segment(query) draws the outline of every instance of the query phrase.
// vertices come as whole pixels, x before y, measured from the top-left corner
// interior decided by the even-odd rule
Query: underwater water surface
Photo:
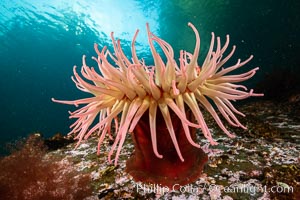
[[[153,64],[147,41],[146,28],[145,24],[148,22],[152,31],[158,36],[171,44],[177,57],[181,49],[192,51],[195,44],[195,37],[193,31],[187,26],[187,22],[192,22],[200,32],[201,40],[200,60],[207,50],[212,32],[221,37],[224,43],[226,34],[230,34],[231,41],[230,45],[237,45],[237,49],[232,62],[239,58],[244,59],[253,53],[254,59],[242,69],[246,71],[259,65],[261,71],[247,84],[254,86],[264,79],[265,75],[277,68],[290,70],[295,74],[299,72],[300,32],[299,28],[300,24],[299,16],[300,4],[297,0],[283,1],[278,0],[252,1],[229,0],[223,1],[195,0],[174,1],[168,0],[149,1],[145,0],[111,1],[97,1],[79,0],[75,1],[15,0],[1,0],[0,5],[0,88],[1,100],[0,143],[2,151],[5,143],[35,132],[40,132],[48,137],[56,133],[66,134],[70,131],[69,126],[72,122],[68,117],[68,110],[74,110],[71,106],[56,104],[51,101],[52,97],[71,100],[85,97],[85,94],[79,91],[71,80],[73,65],[81,66],[82,54],[87,55],[88,65],[96,66],[90,57],[96,55],[93,48],[94,43],[98,43],[100,47],[107,46],[111,48],[110,34],[113,30],[115,37],[120,39],[126,54],[130,58],[131,54],[130,49],[131,41],[136,29],[141,30],[137,39],[137,49],[139,58],[144,58],[147,64]]]

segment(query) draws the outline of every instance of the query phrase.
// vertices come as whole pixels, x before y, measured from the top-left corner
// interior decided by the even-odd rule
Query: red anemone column
[[[137,125],[132,135],[133,142],[135,147],[133,154],[127,161],[126,166],[126,171],[131,175],[132,175],[135,181],[140,181],[148,183],[158,184],[162,186],[166,186],[172,189],[174,185],[185,185],[195,181],[201,174],[205,163],[207,162],[208,158],[201,148],[198,148],[191,145],[186,138],[185,133],[180,120],[174,112],[170,111],[172,122],[181,153],[184,159],[183,163],[178,156],[163,118],[161,112],[157,110],[156,126],[157,142],[158,151],[164,158],[157,158],[153,151],[151,139],[148,112],[145,113]],[[191,136],[195,142],[196,137],[196,128],[190,128]],[[187,117],[190,121],[192,115],[191,112],[187,112]]]

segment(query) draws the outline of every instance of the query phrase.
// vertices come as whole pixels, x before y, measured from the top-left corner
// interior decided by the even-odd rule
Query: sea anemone
[[[198,31],[193,24],[188,23],[195,33],[196,41],[194,52],[180,51],[179,65],[175,62],[173,48],[165,41],[152,34],[147,23],[148,40],[155,66],[147,66],[143,60],[139,60],[136,53],[135,44],[138,33],[138,29],[133,38],[131,47],[132,53],[131,61],[126,57],[121,47],[120,40],[116,40],[111,32],[111,37],[114,50],[114,55],[105,46],[100,52],[96,43],[94,47],[98,57],[92,57],[98,64],[100,74],[92,67],[86,65],[85,57],[83,55],[81,73],[82,77],[76,72],[76,65],[73,69],[74,73],[73,80],[79,90],[93,94],[93,97],[71,101],[66,101],[51,99],[55,102],[74,105],[87,104],[74,112],[70,112],[70,118],[78,119],[69,127],[73,129],[69,134],[77,134],[78,144],[84,139],[88,138],[91,134],[97,131],[99,136],[98,147],[98,155],[100,151],[100,147],[106,136],[114,141],[108,155],[108,161],[112,163],[112,156],[116,150],[113,163],[116,165],[126,137],[127,133],[132,133],[135,146],[135,157],[130,161],[136,163],[143,159],[147,159],[147,154],[153,154],[152,158],[157,160],[142,161],[143,165],[126,163],[132,167],[128,171],[141,173],[156,167],[156,171],[162,170],[166,173],[173,171],[168,175],[159,174],[152,175],[164,179],[176,176],[176,182],[180,179],[178,174],[189,169],[184,166],[180,172],[173,168],[180,168],[180,163],[190,163],[189,167],[201,166],[197,168],[196,175],[181,175],[190,176],[194,178],[182,177],[187,180],[180,183],[185,184],[198,177],[203,165],[207,160],[207,156],[203,154],[199,144],[195,142],[195,129],[199,128],[212,146],[218,144],[213,138],[204,118],[201,110],[207,110],[222,130],[230,137],[235,137],[225,127],[218,115],[216,108],[229,124],[246,129],[239,121],[235,115],[245,116],[234,107],[231,101],[239,100],[254,96],[260,96],[264,94],[258,94],[237,83],[250,79],[259,68],[255,68],[247,72],[236,75],[228,74],[236,69],[242,67],[252,59],[252,55],[244,61],[238,59],[237,63],[227,68],[222,68],[233,54],[236,49],[235,45],[227,56],[223,55],[229,44],[229,35],[226,36],[226,41],[222,47],[219,36],[216,40],[213,32],[209,49],[202,66],[198,66],[198,61],[200,46],[200,39]],[[154,46],[154,41],[158,44],[167,59],[164,61]],[[159,182],[165,185],[171,185],[157,179],[147,178],[149,182]],[[137,175],[133,177],[139,180],[145,180],[146,175]],[[158,162],[169,162],[169,168],[162,165],[156,166]],[[93,123],[98,114],[99,118],[99,123]],[[140,150],[142,158],[136,156]],[[184,148],[191,148],[194,154]],[[202,155],[197,162],[197,154]],[[174,163],[178,163],[178,167],[174,167]],[[162,147],[166,143],[166,148]],[[115,133],[111,133],[113,129]]]

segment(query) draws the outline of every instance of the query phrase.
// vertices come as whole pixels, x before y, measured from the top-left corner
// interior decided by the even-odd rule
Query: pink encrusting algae
[[[235,137],[226,128],[216,112],[216,108],[230,125],[247,129],[239,121],[235,115],[245,116],[234,107],[231,101],[239,100],[254,96],[262,96],[263,94],[254,93],[252,89],[248,91],[246,86],[235,84],[252,78],[259,68],[257,67],[245,73],[234,75],[229,73],[243,66],[252,59],[252,55],[244,61],[239,60],[232,66],[223,68],[224,64],[230,59],[235,51],[235,45],[227,56],[223,56],[229,44],[229,38],[227,34],[225,43],[222,47],[219,36],[216,40],[213,32],[210,47],[202,66],[198,66],[198,61],[200,46],[200,39],[198,31],[193,24],[188,23],[196,35],[196,44],[193,54],[182,50],[180,52],[179,65],[175,62],[173,48],[165,41],[152,34],[147,23],[148,39],[155,66],[146,66],[145,62],[137,57],[135,46],[138,30],[134,35],[131,47],[132,53],[131,61],[126,57],[121,47],[120,40],[115,40],[112,32],[111,37],[114,50],[114,55],[105,47],[100,51],[95,43],[95,50],[98,56],[93,58],[98,64],[100,73],[93,68],[86,65],[85,56],[83,56],[83,65],[80,70],[82,77],[78,74],[74,65],[74,75],[72,79],[79,90],[93,94],[93,97],[71,101],[51,99],[55,102],[77,106],[81,104],[86,105],[73,112],[70,112],[70,118],[78,119],[69,127],[73,129],[69,134],[77,134],[78,144],[97,130],[99,136],[98,147],[98,153],[100,153],[100,147],[106,136],[115,140],[108,155],[108,161],[112,162],[112,155],[116,151],[114,162],[116,166],[127,132],[133,132],[144,113],[149,113],[149,120],[152,149],[157,158],[163,159],[163,155],[158,151],[157,138],[156,116],[159,108],[164,120],[172,142],[179,158],[183,163],[185,159],[182,155],[173,126],[170,112],[175,113],[180,120],[186,137],[189,143],[195,147],[200,148],[200,145],[195,142],[191,136],[190,127],[199,128],[212,146],[217,144],[210,132],[200,109],[206,109],[211,115],[222,130],[230,137]],[[154,46],[154,41],[159,45],[166,57],[165,63]],[[191,111],[196,121],[189,121],[186,115],[187,108]],[[98,124],[92,125],[98,114],[99,118]],[[115,65],[111,64],[109,60],[113,61]],[[115,134],[110,133],[114,130]],[[111,127],[114,122],[114,128]],[[215,106],[211,105],[212,101]]]

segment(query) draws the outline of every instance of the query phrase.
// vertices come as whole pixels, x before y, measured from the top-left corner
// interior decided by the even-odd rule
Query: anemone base
[[[178,156],[163,118],[161,112],[157,109],[157,118],[156,122],[157,132],[157,139],[158,153],[164,157],[163,158],[159,158],[154,154],[152,146],[149,122],[148,116],[148,112],[141,118],[134,131],[132,137],[135,148],[132,156],[126,161],[126,171],[132,176],[135,181],[140,181],[146,183],[158,184],[160,186],[166,186],[171,189],[175,189],[183,185],[185,185],[195,181],[201,174],[205,163],[207,162],[208,158],[201,148],[193,147],[186,138],[185,133],[180,120],[175,113],[170,111],[173,126],[179,146],[181,152],[184,159],[183,163]],[[196,138],[196,129],[190,127],[190,132],[194,142]],[[191,118],[191,112],[187,112],[187,118]]]

